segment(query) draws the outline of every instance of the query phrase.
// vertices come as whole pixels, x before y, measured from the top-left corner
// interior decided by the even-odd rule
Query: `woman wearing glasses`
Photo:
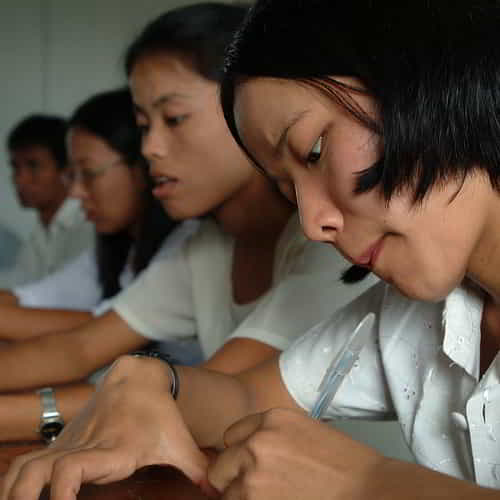
[[[94,225],[97,236],[96,248],[83,253],[59,271],[39,281],[1,292],[0,339],[4,341],[17,341],[80,325],[106,309],[109,299],[131,282],[135,275],[147,266],[150,260],[161,247],[164,253],[190,232],[189,224],[178,226],[177,222],[166,215],[160,204],[151,194],[151,185],[146,164],[140,153],[140,138],[136,126],[129,90],[122,89],[96,95],[84,102],[75,112],[69,122],[68,145],[70,164],[64,178],[69,186],[71,196],[80,199],[87,217]]]
[[[70,119],[67,139],[70,164],[66,179],[70,185],[71,195],[80,199],[87,217],[94,224],[97,235],[97,247],[84,253],[57,272],[38,282],[18,287],[11,292],[4,292],[5,303],[0,307],[0,337],[5,343],[1,348],[4,353],[12,352],[10,359],[16,360],[16,348],[25,349],[33,346],[31,368],[34,372],[47,356],[36,352],[36,339],[57,331],[66,331],[86,324],[107,310],[113,296],[128,286],[141,271],[155,258],[166,258],[197,228],[195,220],[179,224],[168,216],[160,204],[151,194],[151,184],[146,163],[140,152],[140,136],[136,125],[130,93],[126,88],[95,95],[79,106]],[[41,400],[55,398],[53,391],[39,395],[33,392],[6,396],[0,402],[1,410],[0,440],[34,439],[38,434]],[[57,411],[70,416],[66,405],[86,397],[91,386],[86,383],[59,390]],[[175,355],[185,362],[199,359],[197,346],[193,343],[182,343]],[[15,413],[9,414],[9,409],[15,409]]]

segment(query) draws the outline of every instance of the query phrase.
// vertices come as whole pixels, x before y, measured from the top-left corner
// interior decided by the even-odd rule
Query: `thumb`
[[[235,445],[244,441],[256,432],[262,425],[264,417],[264,413],[259,413],[250,415],[238,421],[227,429],[224,434],[224,443],[225,447],[229,447]]]
[[[200,485],[201,483],[206,477],[209,461],[206,455],[193,443],[192,447],[190,446],[186,453],[179,457],[177,457],[177,460],[170,462],[173,466],[179,469],[194,483]]]

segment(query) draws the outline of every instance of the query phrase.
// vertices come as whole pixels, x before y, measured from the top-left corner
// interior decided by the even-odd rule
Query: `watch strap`
[[[42,408],[42,414],[41,418],[42,422],[43,422],[49,419],[60,418],[62,417],[58,410],[56,404],[55,394],[53,388],[47,387],[39,390],[36,392],[40,395]]]
[[[135,357],[146,357],[151,358],[158,359],[162,361],[169,367],[171,378],[171,384],[170,391],[173,399],[176,401],[179,393],[180,383],[178,373],[175,367],[176,362],[174,358],[166,353],[160,351],[152,350],[145,350],[143,351],[137,351],[130,354]]]

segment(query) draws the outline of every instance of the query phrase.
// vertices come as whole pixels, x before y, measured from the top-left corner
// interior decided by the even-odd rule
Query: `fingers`
[[[0,500],[37,500],[44,486],[51,483],[51,500],[75,500],[83,482],[102,484],[123,479],[131,475],[136,469],[136,462],[128,462],[107,450],[92,449],[58,452],[50,449],[18,457],[12,464],[3,482]]]
[[[52,469],[52,461],[53,453],[47,449],[40,451],[33,452],[18,457],[12,462],[8,471],[3,479],[0,494],[0,500],[14,500],[18,499],[29,500],[38,500],[40,494],[44,486],[49,483]],[[43,467],[39,467],[38,464],[43,464]]]
[[[178,458],[170,464],[182,471],[193,483],[200,485],[205,478],[208,465],[208,458],[194,445],[192,449],[194,452],[183,458]]]
[[[128,460],[128,461],[107,450],[91,449],[87,449],[67,454],[55,461],[52,472],[51,487],[51,500],[74,500],[83,483],[105,484],[127,478],[135,472],[136,468],[135,462]]]
[[[226,447],[229,447],[242,442],[255,433],[262,425],[265,414],[259,413],[258,414],[250,415],[242,419],[231,426],[225,431],[224,438],[224,443]]]
[[[246,441],[257,432],[262,425],[264,417],[261,413],[245,417],[228,428],[224,435],[224,441],[226,448],[218,457],[208,469],[208,481],[220,492],[225,492],[224,500],[228,494],[228,498],[240,498],[235,493],[236,486],[232,483],[246,471],[251,467],[255,465],[255,459],[247,445]]]
[[[228,493],[233,482],[246,473],[249,469],[255,465],[255,459],[247,447],[243,445],[237,445],[229,448],[220,454],[217,460],[209,467],[207,476],[209,481],[216,490]]]

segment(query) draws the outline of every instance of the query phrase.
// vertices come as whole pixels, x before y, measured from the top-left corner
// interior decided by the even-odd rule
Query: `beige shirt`
[[[222,232],[212,219],[205,220],[196,234],[174,255],[167,259],[155,261],[130,287],[115,298],[113,309],[137,332],[150,339],[163,340],[197,335],[205,355],[209,357],[223,345],[228,338],[239,337],[256,339],[279,349],[285,349],[294,338],[362,292],[376,280],[372,277],[357,285],[345,285],[339,281],[341,272],[350,265],[330,246],[305,240],[297,216],[293,215],[282,233],[275,254],[272,288],[264,295],[246,308],[236,308],[232,297],[231,272],[234,239]]]
[[[17,256],[14,266],[4,270],[0,274],[0,288],[9,288],[30,282],[36,281],[54,272],[89,248],[94,244],[95,238],[94,225],[87,221],[78,201],[74,199],[67,198],[52,220],[48,227],[44,227],[38,220],[28,239],[23,245]]]

